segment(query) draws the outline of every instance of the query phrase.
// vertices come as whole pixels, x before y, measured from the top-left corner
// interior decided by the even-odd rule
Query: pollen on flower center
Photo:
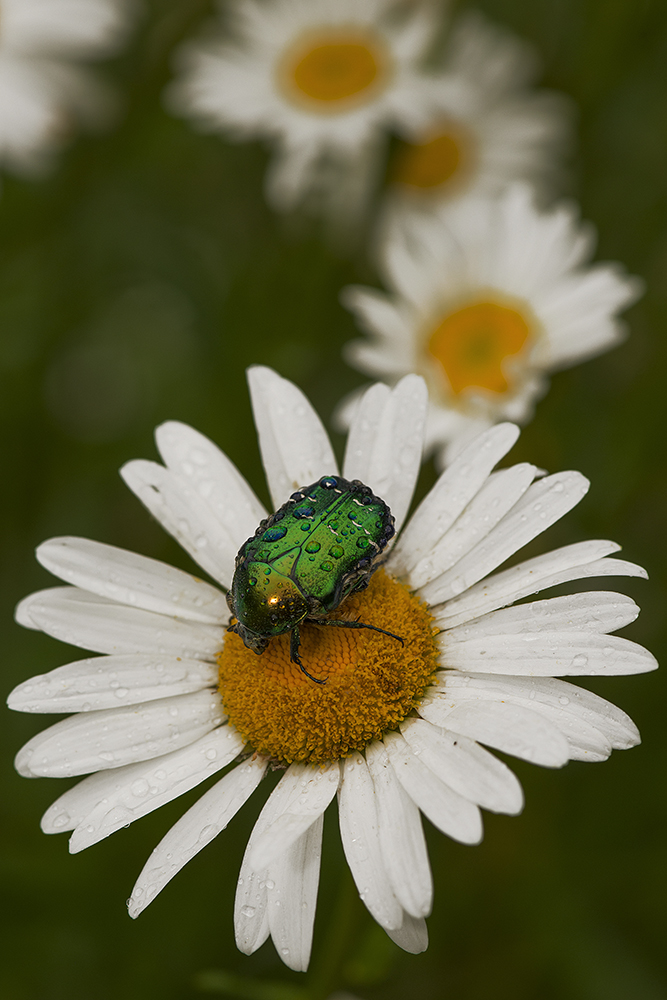
[[[397,152],[392,172],[392,178],[396,183],[414,188],[427,190],[457,184],[469,174],[474,154],[472,137],[465,134],[462,128],[450,124],[433,132],[420,143],[402,142]]]
[[[519,309],[489,301],[483,301],[457,310],[446,315],[432,331],[427,342],[427,352],[441,367],[453,392],[457,395],[470,388],[480,388],[496,393],[508,392],[510,385],[506,361],[524,351],[534,341],[534,324]]]
[[[321,762],[341,758],[381,737],[388,730],[395,729],[419,702],[439,662],[433,620],[425,605],[403,585],[380,570],[372,576],[368,589],[345,600],[331,618],[363,621],[401,636],[405,644],[376,632],[306,624],[301,627],[301,658],[310,675],[327,680],[323,685],[312,682],[290,659],[290,635],[275,637],[260,656],[245,647],[239,636],[228,632],[219,659],[219,691],[229,718],[253,750],[286,764],[296,761]]]
[[[311,109],[326,113],[335,113],[372,96],[387,78],[388,56],[380,41],[370,36],[348,32],[334,35],[320,35],[303,40],[292,48],[283,61],[280,76],[284,88],[290,97],[300,103],[306,103]]]

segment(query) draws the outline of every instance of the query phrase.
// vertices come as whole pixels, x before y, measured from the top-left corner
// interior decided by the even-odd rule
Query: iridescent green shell
[[[303,620],[322,620],[350,594],[366,587],[382,551],[394,533],[394,519],[388,506],[359,480],[349,481],[339,476],[329,476],[295,492],[281,508],[260,524],[254,536],[246,541],[237,555],[235,574],[227,597],[230,608],[237,621],[232,627],[250,648],[261,653],[271,637],[294,630]]]

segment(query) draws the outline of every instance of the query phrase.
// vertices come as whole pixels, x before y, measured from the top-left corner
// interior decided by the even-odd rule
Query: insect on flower
[[[312,681],[325,683],[308,672],[299,658],[300,639],[299,625],[304,622],[355,629],[365,628],[390,636],[403,643],[399,636],[370,624],[327,617],[349,596],[366,588],[373,572],[379,568],[381,553],[395,532],[394,519],[388,506],[359,480],[349,481],[339,476],[328,476],[292,494],[287,502],[259,525],[254,535],[243,544],[236,558],[235,571],[227,602],[235,620],[227,630],[238,633],[247,647],[261,655],[271,638],[290,632],[290,657]]]

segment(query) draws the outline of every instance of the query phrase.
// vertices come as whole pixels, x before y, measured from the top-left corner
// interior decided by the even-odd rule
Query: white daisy
[[[420,120],[415,88],[418,77],[417,65],[434,31],[434,10],[430,4],[401,5],[393,0],[238,0],[225,10],[233,37],[192,44],[183,51],[180,78],[170,91],[170,102],[176,111],[200,122],[203,127],[241,139],[264,138],[275,144],[275,155],[267,179],[267,195],[274,208],[287,211],[306,199],[328,202],[328,211],[352,216],[363,205],[374,175],[379,143],[387,129],[402,121]]]
[[[126,0],[0,0],[0,161],[20,172],[33,171],[42,167],[78,121],[94,122],[101,107],[102,94],[97,83],[79,61],[109,56],[125,36],[130,20],[131,7]]]
[[[302,625],[301,655],[311,672],[327,683],[313,683],[289,660],[289,635],[278,636],[257,656],[231,631],[224,593],[235,573],[235,554],[266,513],[240,473],[212,443],[190,428],[170,421],[157,429],[157,446],[166,465],[135,460],[121,470],[127,484],[215,582],[215,586],[149,558],[84,539],[58,538],[39,546],[38,560],[68,584],[29,596],[16,611],[21,623],[97,653],[19,685],[10,697],[10,707],[27,712],[78,712],[31,739],[17,755],[16,766],[26,776],[90,775],[58,798],[41,820],[45,833],[73,830],[69,848],[78,852],[234,764],[169,831],[145,864],[128,904],[135,918],[188,860],[223,830],[262,780],[270,763],[285,768],[255,824],[241,867],[235,907],[236,940],[241,951],[251,954],[271,935],[281,958],[296,971],[308,966],[318,886],[323,814],[336,795],[344,851],[363,902],[395,942],[415,954],[428,946],[425,919],[432,906],[432,881],[419,811],[446,834],[469,845],[482,839],[481,808],[515,815],[523,806],[521,787],[509,768],[480,744],[550,767],[560,767],[569,759],[597,761],[640,740],[632,720],[610,703],[555,676],[637,673],[655,668],[654,658],[634,642],[608,634],[634,620],[638,607],[624,595],[600,591],[512,605],[543,588],[574,580],[613,575],[646,576],[641,568],[612,557],[618,547],[608,540],[577,543],[499,571],[505,561],[579,502],[589,485],[578,472],[566,472],[539,479],[529,463],[492,472],[517,439],[518,429],[506,423],[490,429],[467,447],[405,524],[420,461],[427,398],[423,380],[410,374],[392,390],[379,383],[366,392],[351,429],[342,469],[345,479],[360,478],[391,506],[400,535],[368,589],[349,598],[335,613],[401,634],[403,645],[377,632]],[[274,508],[285,503],[295,487],[339,475],[325,429],[301,391],[266,368],[250,369],[250,387],[264,465]]]
[[[626,333],[616,314],[641,295],[641,280],[627,276],[619,263],[589,264],[595,241],[594,227],[578,221],[574,207],[562,204],[547,213],[536,210],[528,185],[516,184],[500,198],[466,198],[427,214],[405,214],[386,229],[379,253],[380,272],[390,293],[355,286],[344,290],[344,301],[372,338],[347,344],[346,356],[350,363],[368,374],[394,382],[407,372],[417,372],[426,378],[431,400],[427,436],[428,448],[445,445],[444,459],[448,461],[467,440],[500,419],[526,422],[548,385],[546,373],[579,363],[616,345]],[[348,420],[354,401],[343,407],[342,420]]]
[[[469,194],[498,195],[513,181],[525,180],[547,193],[559,171],[561,154],[569,131],[570,107],[564,95],[529,89],[536,75],[536,62],[532,49],[506,31],[490,24],[478,13],[468,12],[457,20],[451,32],[440,73],[423,80],[421,103],[430,108],[426,126],[406,120],[400,125],[403,141],[390,168],[391,193],[386,207],[391,211],[422,209]]]

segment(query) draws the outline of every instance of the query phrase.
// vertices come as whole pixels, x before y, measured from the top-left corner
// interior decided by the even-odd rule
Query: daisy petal
[[[151,854],[134,887],[128,905],[129,916],[136,918],[187,862],[224,830],[261,781],[268,763],[267,759],[255,758],[240,764],[218,782],[199,799],[168,832]]]
[[[398,780],[382,743],[375,742],[366,747],[366,758],[373,782],[378,813],[380,844],[384,864],[393,889],[402,907],[415,917],[423,917],[429,914],[432,903],[432,881],[425,842],[418,809]]]
[[[191,789],[235,759],[243,749],[244,739],[230,726],[222,726],[211,734],[186,747],[160,758],[157,766],[141,762],[127,766],[134,769],[134,774],[121,776],[120,782],[99,801],[74,830],[69,843],[70,853],[78,853]]]
[[[523,463],[491,475],[455,523],[410,572],[409,581],[412,588],[417,589],[438,578],[454,566],[489,534],[509,511],[515,506],[531,484],[537,471],[534,465]]]
[[[267,882],[268,896],[268,917],[271,936],[277,951],[283,962],[295,971],[307,971],[311,950],[320,869],[323,817],[321,813],[304,833],[282,854],[269,865]]]
[[[573,544],[523,562],[481,581],[459,597],[448,601],[446,605],[433,613],[440,627],[452,627],[517,601],[522,598],[557,585],[575,580],[606,576],[623,575],[647,578],[646,570],[623,560],[605,558],[610,553],[618,551],[619,546],[612,542],[598,540]]]
[[[476,844],[481,841],[483,834],[481,818],[478,807],[468,798],[462,797],[438,777],[416,757],[412,748],[399,733],[389,733],[382,738],[394,770],[403,787],[418,807],[440,831],[463,843]]]
[[[227,624],[230,617],[224,595],[214,587],[182,571],[155,560],[108,545],[81,538],[62,537],[49,540],[36,549],[37,559],[44,567],[67,583],[117,602],[166,615],[212,624]]]
[[[451,642],[448,631],[437,637],[446,667],[467,671],[514,675],[556,676],[581,675],[620,675],[646,672],[657,668],[657,662],[650,652],[636,643],[621,637],[582,631],[568,632],[564,630],[489,636]]]
[[[504,423],[491,428],[463,450],[442,475],[407,523],[392,553],[392,564],[397,575],[405,575],[423,558],[430,552],[433,546],[449,529],[482,486],[494,467],[513,446],[519,435],[519,429],[515,425]]]
[[[377,813],[373,783],[365,760],[357,751],[342,761],[342,779],[338,792],[339,817],[341,837],[346,858],[362,901],[376,921],[387,930],[398,930],[401,925],[403,911],[392,890],[382,859],[379,838]]]
[[[178,656],[190,659],[214,660],[221,647],[224,633],[221,627],[184,621],[141,609],[128,607],[74,587],[60,587],[37,592],[23,602],[29,610],[30,617],[41,630],[66,643],[99,652],[122,655],[141,653],[156,656]]]
[[[297,387],[268,368],[261,366],[252,366],[248,371],[248,381],[263,462],[273,503],[276,509],[286,502],[292,492],[302,486],[311,484],[324,476],[337,474],[337,464],[326,431],[307,398]]]
[[[427,696],[418,707],[419,715],[435,725],[485,744],[501,751],[543,766],[561,767],[569,760],[567,741],[560,731],[551,723],[535,711],[500,701],[461,701],[457,692],[450,697]]]
[[[350,430],[344,464],[344,476],[349,479],[360,479],[388,504],[395,519],[396,532],[400,530],[412,498],[421,461],[428,396],[424,379],[412,374],[406,376],[389,392],[378,392],[379,386],[373,387],[364,395],[355,414]]]
[[[92,774],[69,789],[49,807],[42,818],[42,831],[50,834],[71,830],[77,831],[70,841],[70,852],[75,853],[103,839],[122,827],[146,815],[189,790],[230,763],[243,750],[243,740],[231,725],[224,725],[185,747],[149,761],[141,761]]]
[[[34,677],[17,686],[8,697],[7,704],[13,710],[36,713],[70,713],[113,708],[187,693],[216,685],[218,673],[216,665],[198,660],[175,657],[158,657],[145,654],[128,654],[88,658],[59,667],[47,674]]]
[[[264,943],[269,935],[268,900],[267,880],[269,880],[268,868],[257,870],[250,865],[250,858],[254,850],[254,846],[265,830],[286,809],[291,793],[291,788],[281,780],[275,787],[264,806],[256,822],[245,850],[238,881],[235,900],[234,915],[235,934],[237,947],[245,954],[251,955]]]
[[[220,522],[212,509],[189,481],[158,463],[140,459],[128,462],[120,470],[121,475],[128,486],[168,533],[172,535],[198,565],[226,588],[230,586],[234,570],[235,557],[238,551],[235,539]]]
[[[249,863],[256,869],[268,868],[275,859],[288,850],[316,819],[322,815],[336,793],[340,780],[339,762],[335,761],[320,769],[301,763],[292,763],[280,781],[284,791],[289,797],[285,810],[256,839]]]
[[[192,743],[221,724],[224,715],[218,691],[205,690],[194,693],[126,707],[76,715],[59,722],[33,737],[18,753],[15,762],[16,769],[25,776],[67,777],[115,767],[141,760],[149,760]]]
[[[523,794],[519,781],[508,767],[474,741],[458,734],[453,734],[437,727],[420,718],[408,718],[401,726],[401,732],[421,762],[461,795],[482,807],[494,812],[513,814],[521,813],[524,803]]]
[[[397,929],[386,928],[387,935],[401,948],[405,951],[412,954],[420,954],[428,949],[428,933],[426,923],[423,918],[415,918],[405,911],[402,926]]]
[[[168,421],[159,426],[155,432],[157,447],[167,467],[189,482],[198,494],[212,510],[238,550],[246,539],[253,534],[260,521],[267,516],[267,512],[237,468],[218,447],[206,437],[187,425],[174,421]]]
[[[605,738],[600,745],[601,750],[608,741],[609,749],[626,749],[638,744],[640,740],[638,729],[627,714],[611,703],[587,690],[558,679],[542,677],[531,678],[457,673],[448,671],[439,689],[447,692],[458,701],[468,699],[489,699],[517,704],[541,713],[551,720],[569,738],[575,734],[575,727],[582,723],[582,739],[591,727],[596,730]]]
[[[447,636],[450,642],[491,636],[541,632],[562,629],[566,631],[582,630],[603,633],[613,632],[631,623],[639,613],[639,608],[631,598],[617,592],[594,591],[533,602],[491,612],[470,622],[448,629]]]
[[[430,604],[437,604],[456,596],[476,583],[522,547],[558,520],[582,499],[589,487],[588,481],[579,472],[563,472],[548,477],[532,485],[511,510],[488,535],[455,565],[421,590],[422,597]]]

